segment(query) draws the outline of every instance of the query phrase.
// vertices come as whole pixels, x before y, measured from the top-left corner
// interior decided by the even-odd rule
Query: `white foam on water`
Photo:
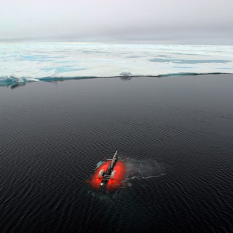
[[[126,180],[137,179],[147,179],[153,177],[157,177],[163,175],[165,175],[169,167],[170,166],[167,166],[154,160],[146,159],[142,160],[138,160],[131,158],[127,158],[125,162],[126,166]]]

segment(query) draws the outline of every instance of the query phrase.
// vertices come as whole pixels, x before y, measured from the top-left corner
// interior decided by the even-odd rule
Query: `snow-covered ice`
[[[36,81],[51,78],[60,78],[95,77],[133,76],[155,76],[185,73],[233,73],[233,46],[193,45],[165,45],[135,44],[93,44],[70,43],[66,44],[10,45],[0,45],[0,78],[2,82],[8,80],[11,74],[15,74],[17,78],[23,79],[25,82],[30,81]]]

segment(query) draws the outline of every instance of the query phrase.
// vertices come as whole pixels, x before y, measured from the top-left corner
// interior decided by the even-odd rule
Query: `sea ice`
[[[233,46],[193,45],[172,45],[128,44],[93,44],[70,43],[66,44],[60,44],[20,45],[2,45],[0,48],[0,83],[11,81],[7,77],[14,73],[19,81],[20,78],[26,82],[30,81],[62,79],[89,77],[109,77],[120,76],[124,77],[137,76],[159,76],[184,73],[190,73],[194,74],[203,73],[232,73],[233,69]]]

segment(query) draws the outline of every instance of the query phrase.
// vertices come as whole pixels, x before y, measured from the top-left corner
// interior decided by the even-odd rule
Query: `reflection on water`
[[[25,83],[15,83],[17,84],[12,84],[11,87],[11,89],[13,89],[24,86],[27,84]]]
[[[75,80],[76,80],[97,79],[101,77],[89,76],[79,77],[45,77],[36,79],[32,78],[23,78],[25,77],[19,78],[15,77],[13,79],[11,74],[10,79],[8,76],[4,77],[0,77],[0,86],[5,87],[13,87],[10,89],[14,89],[16,87],[21,87],[26,85],[26,83],[39,82],[55,83],[64,81]],[[141,76],[133,75],[129,72],[123,72],[118,76],[106,77],[104,77],[108,79],[111,78],[120,78],[120,80],[125,81],[129,81],[133,78],[138,77],[138,78],[153,77],[157,78],[168,77],[185,76],[190,75],[188,76],[205,75],[210,75],[210,74],[214,75],[225,74],[225,73],[218,72],[210,73],[199,73],[191,72],[173,73],[161,75],[151,76]],[[188,67],[183,67],[186,68]]]

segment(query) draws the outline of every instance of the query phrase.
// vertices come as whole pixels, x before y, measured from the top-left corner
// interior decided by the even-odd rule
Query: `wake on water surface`
[[[156,185],[155,180],[161,176],[166,175],[167,172],[171,171],[171,166],[167,165],[152,159],[142,159],[142,160],[129,157],[124,158],[119,156],[119,160],[124,161],[126,167],[126,171],[124,179],[121,188],[111,192],[104,192],[93,190],[88,184],[88,191],[83,185],[83,192],[87,194],[98,203],[106,202],[110,204],[128,205],[130,203],[134,205],[139,205],[139,203],[134,203],[134,200],[139,198],[143,203],[144,206],[149,205],[156,202],[164,202],[168,195],[164,195],[163,190],[157,190],[157,192],[151,193],[151,186]],[[141,200],[143,200],[144,192],[152,194],[151,198],[145,200],[145,202]],[[99,161],[96,166],[97,169],[104,161]],[[92,174],[88,177],[91,178]]]
[[[158,177],[166,174],[166,173],[170,167],[167,165],[160,163],[155,160],[149,159],[138,160],[133,158],[128,157],[124,159],[123,159],[119,157],[119,161],[123,161],[124,162],[126,167],[126,171],[123,183],[128,185],[126,185],[121,186],[124,187],[131,186],[130,180],[131,181],[134,179],[138,179],[138,180]],[[106,161],[99,161],[96,166],[96,169],[103,163]]]
[[[129,181],[132,179],[146,179],[154,177],[159,177],[157,176],[165,175],[167,170],[169,166],[166,165],[158,162],[154,160],[150,159],[139,160],[128,157],[124,158],[126,159],[121,159],[119,156],[119,161],[124,161],[126,168],[125,181]],[[96,166],[96,168],[97,168],[105,161],[99,161]]]
[[[162,175],[165,175],[169,166],[166,165],[150,159],[138,160],[131,158],[127,158],[125,162],[126,168],[126,175],[125,179],[128,181],[132,180],[133,179],[146,179],[156,177],[158,177]]]

